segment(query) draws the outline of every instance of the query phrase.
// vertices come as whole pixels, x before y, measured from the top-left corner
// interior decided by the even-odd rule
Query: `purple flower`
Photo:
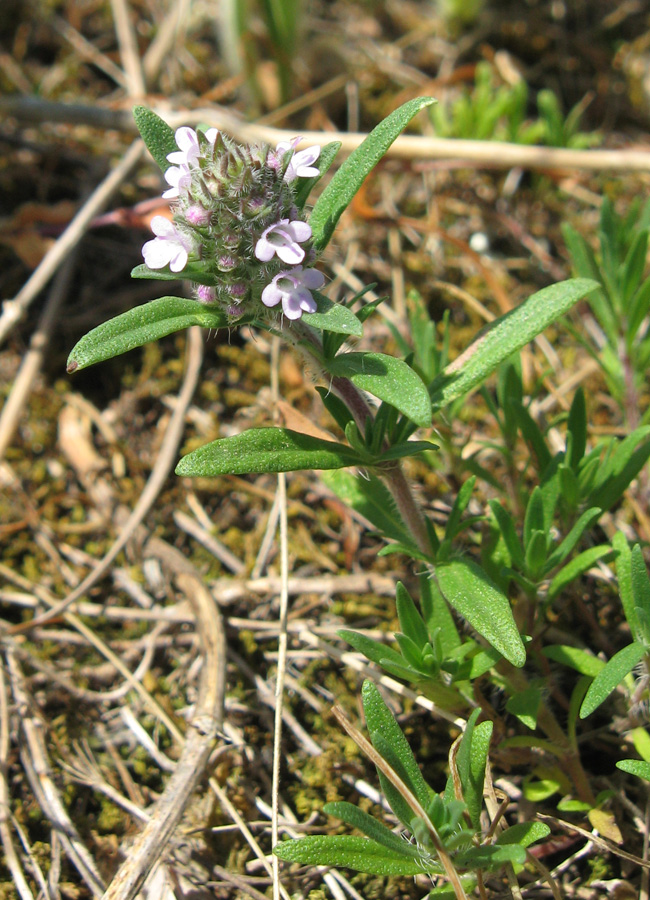
[[[281,302],[284,315],[291,320],[299,319],[303,312],[312,313],[316,312],[317,306],[315,301],[311,294],[311,290],[321,288],[325,280],[323,273],[315,269],[303,269],[300,265],[289,271],[279,273],[264,289],[261,296],[262,302],[268,307],[272,307]]]
[[[196,165],[201,152],[201,149],[198,136],[195,130],[188,127],[181,127],[175,131],[175,139],[179,150],[168,154],[166,158],[176,165],[190,167]],[[205,136],[210,144],[214,144],[218,133],[218,129],[212,128],[205,132]]]
[[[198,285],[196,289],[196,299],[200,302],[206,304],[211,304],[215,302],[217,298],[217,293],[214,287],[203,285]]]
[[[192,248],[191,242],[175,228],[169,220],[162,216],[154,216],[151,221],[151,228],[156,237],[143,245],[142,252],[146,265],[151,269],[161,269],[168,265],[172,272],[180,272],[187,264],[189,252]]]
[[[188,187],[191,181],[191,174],[189,168],[185,165],[178,167],[171,167],[165,171],[164,178],[171,187],[162,194],[163,199],[175,199],[179,197],[180,191]]]
[[[171,187],[161,195],[166,199],[174,199],[179,196],[179,192],[190,184],[191,178],[191,168],[196,167],[201,151],[198,135],[194,130],[188,127],[181,127],[175,131],[175,139],[179,150],[168,154],[166,158],[175,165],[166,170],[164,174],[165,179]],[[204,133],[210,144],[214,144],[218,134],[218,130],[213,128]]]
[[[318,169],[312,165],[319,157],[321,150],[320,146],[317,145],[295,152],[296,147],[300,142],[302,137],[295,137],[289,142],[280,141],[275,148],[283,155],[290,150],[295,150],[286,169],[284,175],[284,181],[289,182],[293,181],[298,177],[313,177],[320,174]]]
[[[272,259],[275,253],[282,262],[295,266],[302,262],[305,256],[305,252],[298,243],[309,240],[312,234],[311,227],[306,223],[299,220],[292,221],[288,219],[283,219],[267,228],[257,242],[255,248],[255,255],[258,260],[266,262]]]

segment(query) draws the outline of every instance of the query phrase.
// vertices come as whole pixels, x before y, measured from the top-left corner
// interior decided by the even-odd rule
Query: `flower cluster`
[[[311,246],[312,230],[295,203],[295,192],[300,179],[319,175],[314,164],[320,155],[320,147],[295,150],[301,138],[279,143],[274,150],[268,146],[242,146],[231,141],[215,129],[200,132],[183,126],[174,133],[178,150],[167,155],[170,166],[163,175],[169,187],[162,196],[173,201],[173,221],[156,215],[150,223],[155,236],[142,247],[144,262],[150,270],[168,268],[196,283],[195,296],[201,302],[220,305],[233,322],[245,315],[254,315],[258,303],[270,308],[281,304],[282,313],[289,319],[297,319],[305,312],[315,312],[317,308],[312,291],[323,286],[324,275],[310,266],[315,256]]]

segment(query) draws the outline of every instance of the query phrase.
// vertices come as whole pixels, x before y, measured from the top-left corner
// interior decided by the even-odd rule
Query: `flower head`
[[[156,237],[143,245],[142,252],[146,265],[151,269],[161,269],[168,265],[172,272],[181,272],[187,263],[189,253],[192,249],[192,243],[185,235],[181,234],[169,220],[162,216],[154,216],[151,221],[151,227]]]
[[[300,177],[313,177],[320,174],[318,169],[312,165],[319,157],[321,150],[320,146],[316,145],[299,151],[294,150],[300,142],[302,137],[299,136],[294,138],[289,142],[280,141],[277,145],[275,150],[284,157],[286,153],[292,150],[294,151],[284,174],[284,182],[291,182]]]
[[[305,251],[299,244],[310,239],[312,234],[311,227],[305,222],[299,220],[291,221],[286,217],[266,228],[261,237],[255,245],[255,255],[259,261],[267,262],[277,255],[282,262],[292,265],[296,265],[302,262],[305,257]]]
[[[300,265],[289,271],[282,272],[275,276],[262,292],[261,298],[264,305],[271,307],[275,306],[281,302],[284,315],[289,319],[294,320],[300,318],[303,312],[312,313],[316,312],[317,305],[310,291],[319,288],[324,284],[325,279],[322,273],[315,269],[303,269]]]

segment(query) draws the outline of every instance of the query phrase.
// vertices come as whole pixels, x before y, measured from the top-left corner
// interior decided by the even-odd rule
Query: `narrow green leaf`
[[[499,835],[496,841],[497,845],[511,844],[515,843],[520,845],[526,847],[539,840],[546,838],[551,832],[549,826],[541,822],[525,822],[513,825]]]
[[[318,865],[343,867],[370,874],[385,876],[414,876],[419,874],[436,873],[440,872],[440,867],[433,862],[429,863],[412,858],[406,853],[398,853],[368,838],[349,835],[314,835],[295,840],[280,842],[273,849],[274,854],[285,861],[312,866]]]
[[[536,729],[537,723],[537,718],[542,694],[540,689],[536,687],[530,687],[514,694],[507,700],[506,705],[507,711],[518,718],[525,726],[532,730]]]
[[[423,617],[430,637],[438,633],[442,650],[443,658],[447,657],[461,645],[461,640],[448,604],[441,593],[435,579],[427,573],[422,573],[420,577],[420,600]]]
[[[400,835],[396,834],[375,818],[351,803],[344,801],[326,803],[323,809],[324,814],[336,817],[352,827],[357,829],[376,842],[405,857],[416,858],[420,855],[417,847],[404,840]]]
[[[303,313],[303,321],[317,329],[346,335],[360,337],[363,333],[363,327],[356,315],[347,307],[334,302],[324,295],[316,291],[311,291],[317,303],[318,309],[316,313]]]
[[[516,526],[513,518],[510,514],[500,502],[493,498],[488,501],[489,505],[497,524],[510,559],[511,564],[518,569],[523,570],[525,566],[524,550],[516,530]]]
[[[558,565],[560,565],[573,549],[580,539],[585,531],[601,516],[601,510],[598,506],[587,510],[581,515],[567,535],[556,550],[549,556],[546,564],[545,571],[550,572]]]
[[[224,474],[276,473],[306,469],[330,469],[362,464],[358,454],[348,446],[287,429],[270,427],[250,429],[237,435],[213,441],[184,456],[177,465],[176,474],[182,476],[197,477],[211,477]]]
[[[175,132],[167,123],[151,110],[142,106],[135,106],[132,112],[137,127],[147,148],[155,161],[164,173],[172,165],[166,158],[168,154],[178,150],[175,139]]]
[[[367,352],[341,353],[326,363],[328,371],[335,376],[347,377],[359,388],[366,391],[393,406],[421,427],[428,427],[431,423],[431,407],[426,387],[414,370],[403,361],[383,354]]]
[[[616,763],[617,768],[627,773],[635,775],[648,781],[650,781],[650,762],[639,760],[628,759],[624,760],[621,760]]]
[[[512,415],[518,426],[524,439],[535,457],[538,471],[543,473],[551,461],[551,454],[549,450],[543,433],[522,402],[511,401],[505,406],[512,411]]]
[[[490,870],[495,870],[508,863],[515,864],[523,864],[526,859],[525,848],[517,844],[508,844],[504,845],[494,844],[473,848],[455,855],[454,859],[456,864],[460,866]]]
[[[587,425],[586,408],[584,391],[581,386],[576,391],[570,409],[567,424],[567,430],[571,437],[571,450],[569,456],[568,462],[573,471],[577,473],[579,465],[585,453],[587,436]]]
[[[617,531],[612,539],[612,546],[617,553],[616,562],[616,568],[620,600],[623,607],[624,614],[633,636],[639,632],[639,624],[636,613],[636,601],[634,596],[632,574],[632,558],[631,549],[627,540],[621,531]]]
[[[553,600],[567,585],[589,570],[598,560],[612,558],[616,554],[609,545],[600,545],[586,549],[564,566],[553,578],[549,586],[547,596],[549,601]]]
[[[368,520],[385,538],[409,546],[413,543],[410,534],[404,525],[391,494],[381,481],[374,475],[361,476],[339,470],[325,473],[320,477],[327,487],[354,510]]]
[[[584,650],[568,645],[550,645],[542,649],[542,654],[548,658],[568,666],[581,674],[590,676],[595,678],[606,665],[603,661]]]
[[[587,500],[592,507],[598,505],[604,512],[609,510],[621,497],[626,488],[641,470],[650,456],[650,426],[641,426],[621,441],[611,445],[610,450],[597,473],[594,485]]]
[[[367,725],[374,747],[395,771],[410,789],[423,808],[427,808],[432,792],[422,775],[404,734],[383,700],[378,690],[372,682],[366,680],[362,687],[362,700]],[[383,774],[378,770],[381,787],[393,811],[404,825],[409,828],[414,814],[407,802]]]
[[[490,580],[482,569],[470,559],[462,559],[439,565],[436,571],[436,576],[440,590],[451,606],[481,635],[510,662],[519,668],[525,664],[526,652],[513,617],[508,598]]]
[[[428,441],[407,440],[403,442],[392,445],[388,450],[383,452],[376,458],[376,462],[384,462],[414,456],[420,453],[437,450],[440,446]]]
[[[326,247],[341,215],[351,202],[366,177],[385,154],[390,146],[412,119],[419,111],[435,102],[434,98],[417,98],[404,104],[390,115],[375,128],[341,166],[319,198],[311,214],[310,221],[315,249],[319,254]]]
[[[132,278],[165,281],[176,281],[185,280],[201,284],[214,285],[214,276],[206,272],[199,264],[189,262],[180,273],[172,273],[168,268],[157,270],[150,269],[145,264],[141,264],[133,268],[130,274]]]
[[[94,328],[80,339],[71,352],[67,364],[67,372],[73,372],[124,353],[132,349],[194,325],[206,328],[218,328],[228,324],[222,312],[192,300],[175,297],[163,297],[130,310]]]
[[[383,667],[387,662],[402,667],[405,665],[404,660],[401,654],[379,641],[372,639],[361,633],[345,629],[337,630],[337,635],[343,640],[347,642],[356,650],[364,655],[372,662]]]
[[[580,717],[584,719],[600,706],[622,681],[625,677],[641,660],[647,651],[641,643],[633,642],[615,654],[605,665],[595,678],[588,690],[580,710]]]
[[[399,621],[401,631],[413,641],[421,649],[430,639],[426,626],[410,595],[404,585],[399,581],[396,586],[396,605]]]
[[[525,345],[566,312],[578,301],[598,288],[598,283],[590,279],[579,278],[565,281],[548,287],[531,296],[518,307],[497,319],[479,334],[473,343],[431,385],[431,399],[435,409],[443,407],[477,387],[507,358]]]
[[[319,171],[319,175],[309,178],[301,178],[295,194],[295,201],[296,205],[299,209],[303,209],[311,191],[315,185],[330,168],[337,154],[341,147],[341,142],[335,141],[322,146],[318,160],[313,164]]]
[[[645,563],[642,550],[637,543],[631,551],[631,583],[637,621],[639,622],[639,630],[640,634],[634,636],[641,640],[641,634],[644,630],[639,611],[641,611],[646,621],[650,618],[650,579]],[[647,640],[643,640],[642,642],[647,644]]]
[[[456,758],[456,763],[462,788],[463,798],[468,810],[472,824],[477,831],[480,827],[480,819],[483,802],[483,792],[485,773],[493,725],[489,720],[475,725],[480,710],[475,710],[468,721]]]

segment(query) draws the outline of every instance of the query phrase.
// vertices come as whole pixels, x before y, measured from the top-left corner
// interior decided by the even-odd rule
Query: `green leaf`
[[[568,666],[573,669],[582,674],[594,677],[605,667],[605,663],[600,659],[584,650],[568,645],[550,645],[542,649],[542,653],[545,657]]]
[[[454,860],[456,865],[478,869],[495,870],[508,863],[522,865],[526,859],[525,848],[517,844],[509,844],[503,845],[495,844],[472,848],[455,855]]]
[[[96,327],[79,340],[68,357],[67,371],[73,372],[124,353],[132,349],[194,325],[206,328],[220,328],[228,323],[222,312],[192,300],[175,297],[163,297],[130,310]]]
[[[327,815],[337,817],[352,827],[362,832],[377,843],[406,857],[416,858],[420,855],[417,847],[405,841],[400,835],[396,834],[375,818],[351,803],[344,801],[326,803],[322,811]]]
[[[362,687],[362,701],[368,729],[374,747],[410,789],[422,807],[426,810],[433,792],[426,783],[405,737],[401,729],[383,700],[378,690],[372,682],[366,680]],[[393,812],[408,829],[415,813],[406,801],[383,773],[378,770],[379,778],[383,792]]]
[[[199,264],[189,262],[180,273],[172,273],[168,268],[157,270],[152,270],[145,265],[141,264],[133,268],[130,274],[132,278],[165,281],[175,281],[186,280],[201,284],[210,285],[214,285],[214,276],[205,272],[204,268]]]
[[[584,719],[600,706],[622,681],[625,677],[641,660],[647,651],[641,643],[633,642],[615,654],[605,665],[595,678],[588,690],[580,710],[580,717]]]
[[[512,695],[506,703],[506,710],[517,717],[525,726],[532,730],[536,729],[537,723],[537,719],[542,693],[540,689],[536,687],[530,687]]]
[[[632,591],[634,599],[636,616],[639,628],[638,634],[634,633],[635,638],[648,646],[648,642],[645,625],[650,617],[650,579],[641,548],[638,544],[633,547],[631,554],[631,579]]]
[[[347,307],[334,302],[324,295],[316,291],[311,292],[316,301],[318,309],[317,313],[303,313],[303,321],[314,328],[335,333],[360,337],[363,333],[363,327],[356,315]]]
[[[586,549],[573,559],[554,576],[549,586],[547,596],[549,601],[553,600],[566,586],[592,567],[600,559],[606,559],[615,556],[614,552],[609,545],[600,545]]]
[[[401,654],[379,641],[372,639],[361,633],[345,629],[337,630],[337,635],[348,643],[356,650],[364,655],[372,662],[384,668],[389,665],[401,669],[407,668]],[[412,675],[418,675],[414,671]]]
[[[637,635],[640,628],[636,612],[636,600],[634,596],[632,573],[632,556],[631,549],[627,540],[621,531],[617,531],[612,539],[612,546],[617,553],[616,566],[619,594],[625,616],[633,636]]]
[[[320,476],[325,485],[350,507],[365,518],[387,539],[396,541],[407,546],[411,546],[412,539],[397,510],[391,494],[381,481],[371,473],[364,477],[340,470],[335,472],[327,472]]]
[[[621,760],[616,763],[617,768],[623,771],[637,776],[646,780],[650,781],[650,763],[642,760],[627,759],[625,760]]]
[[[327,144],[322,147],[318,159],[314,165],[319,171],[319,175],[309,178],[301,178],[295,193],[295,202],[297,207],[302,210],[314,186],[329,169],[341,147],[341,142],[335,141]]]
[[[461,645],[461,640],[448,604],[441,593],[435,580],[427,573],[422,573],[420,577],[420,600],[423,618],[425,622],[430,636],[438,634],[442,650],[443,658],[447,657]]]
[[[475,725],[480,711],[475,709],[469,719],[456,756],[456,763],[459,777],[461,782],[463,799],[467,807],[472,824],[477,831],[480,827],[480,819],[483,802],[483,791],[486,767],[493,726],[493,722],[487,721]]]
[[[650,456],[650,426],[641,426],[620,442],[615,443],[597,473],[594,485],[587,501],[593,506],[597,505],[605,512],[619,500],[625,490],[643,467]]]
[[[396,586],[396,605],[399,621],[401,631],[407,636],[420,648],[430,641],[430,637],[425,624],[410,595],[402,583],[398,582]]]
[[[393,406],[421,427],[428,427],[431,423],[431,407],[426,387],[417,374],[405,361],[382,354],[366,352],[341,353],[325,363],[331,375],[349,378],[357,387],[370,393],[381,400]]]
[[[287,429],[270,427],[250,429],[237,435],[213,441],[184,456],[177,465],[176,474],[182,476],[197,477],[211,477],[224,474],[276,473],[306,469],[330,469],[362,464],[363,460],[348,446]]]
[[[571,436],[571,447],[568,462],[574,472],[578,472],[578,467],[585,453],[587,436],[587,423],[585,398],[583,389],[579,386],[574,396],[569,413],[567,424],[567,431]]]
[[[549,826],[541,822],[525,822],[513,825],[499,835],[496,841],[497,845],[512,844],[516,843],[521,846],[526,847],[537,841],[548,837],[551,832]]]
[[[545,571],[550,572],[557,566],[561,564],[573,549],[584,533],[601,515],[601,511],[599,507],[594,507],[585,511],[576,522],[568,534],[564,539],[556,550],[551,553],[546,562]]]
[[[312,229],[313,243],[317,253],[321,253],[329,242],[340,216],[350,203],[366,177],[385,154],[390,146],[412,119],[419,111],[435,102],[434,98],[416,98],[406,103],[396,110],[377,126],[348,158],[336,173],[317,201],[310,218],[309,222]]]
[[[175,132],[167,123],[151,110],[142,106],[135,106],[133,110],[133,116],[137,127],[147,148],[155,161],[164,173],[172,165],[166,158],[168,154],[178,150],[175,139]]]
[[[498,500],[493,498],[488,501],[491,510],[500,532],[512,565],[522,571],[525,566],[525,561],[523,548],[520,540],[517,534],[516,527],[513,517]]]
[[[394,851],[368,838],[349,835],[314,835],[290,841],[279,842],[273,849],[273,853],[283,860],[305,865],[339,866],[366,873],[383,876],[414,876],[419,874],[440,873],[440,867],[432,862],[427,864],[423,861],[410,857],[407,853]]]
[[[501,362],[520,349],[566,312],[578,301],[598,287],[598,283],[590,279],[579,278],[558,283],[543,289],[530,297],[515,309],[498,318],[479,334],[475,340],[431,385],[431,400],[435,409],[443,407],[482,384]]]
[[[452,607],[471,624],[474,629],[481,635],[513,665],[519,667],[524,665],[526,658],[526,652],[513,617],[508,598],[490,580],[482,569],[470,559],[462,559],[439,565],[436,571],[437,582],[442,593]]]

